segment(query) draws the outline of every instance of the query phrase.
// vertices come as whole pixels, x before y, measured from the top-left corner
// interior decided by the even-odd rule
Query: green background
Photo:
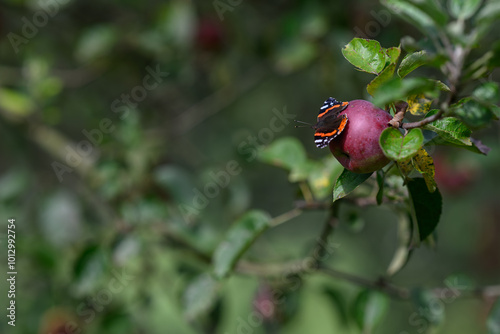
[[[282,130],[269,132],[276,110],[295,115],[296,119],[314,123],[318,109],[329,95],[343,101],[370,98],[364,87],[373,77],[355,70],[342,56],[340,49],[355,36],[377,39],[385,47],[397,46],[404,35],[422,37],[376,1],[232,1],[149,1],[63,1],[52,8],[54,15],[44,15],[37,1],[5,0],[0,5],[0,218],[1,269],[7,264],[7,218],[16,218],[17,314],[15,329],[5,324],[6,281],[0,279],[1,333],[47,333],[74,319],[85,333],[240,333],[252,319],[254,297],[267,282],[251,276],[233,275],[221,285],[215,307],[191,320],[185,312],[185,292],[191,281],[210,268],[188,249],[191,244],[209,255],[232,223],[250,208],[266,210],[273,218],[291,209],[294,201],[300,199],[298,185],[288,181],[285,171],[258,161],[253,154],[280,137],[292,136],[301,141],[309,157],[333,159],[328,151],[315,148],[311,129],[295,129],[290,121]],[[473,134],[492,149],[487,157],[449,147],[430,147],[437,169],[437,182],[443,195],[443,214],[437,230],[437,245],[434,249],[424,246],[413,252],[409,264],[392,279],[395,284],[409,288],[445,286],[446,277],[462,273],[477,286],[498,284],[500,274],[499,129],[497,123]],[[332,240],[337,250],[326,261],[332,267],[374,280],[384,274],[397,246],[397,217],[386,205],[361,210],[343,205],[339,227]],[[351,283],[318,274],[306,275],[286,303],[285,317],[279,323],[251,326],[251,333],[358,333],[354,320],[344,324],[342,314],[324,291],[325,287],[338,291],[348,313],[360,288]],[[327,212],[307,212],[263,234],[245,257],[257,262],[283,262],[303,256],[311,248],[321,230]],[[447,312],[439,333],[486,333],[485,319],[493,301],[468,298],[434,303]],[[423,333],[429,326],[420,309],[407,301],[391,300],[387,314],[373,333]],[[224,171],[232,160],[241,168],[194,219],[185,220],[179,212],[180,202],[191,206],[195,188],[202,191],[211,180],[210,173]],[[103,119],[111,120],[112,128],[79,164],[59,180],[53,168],[54,162],[65,163],[67,145],[76,145],[86,139],[82,131],[98,130]],[[112,102],[139,89],[150,67],[169,74],[135,106],[114,113]],[[115,272],[126,272],[132,277],[119,292],[108,294]],[[85,303],[101,294],[112,297],[94,308],[94,316],[79,311],[93,308]],[[490,45],[499,37],[491,32],[484,45]],[[230,6],[220,15],[215,7],[220,3]],[[34,33],[25,22],[39,22]],[[490,78],[498,82],[498,70]],[[483,55],[481,48],[471,58]]]

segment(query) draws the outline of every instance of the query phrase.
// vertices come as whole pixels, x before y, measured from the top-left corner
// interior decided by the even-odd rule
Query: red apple
[[[367,101],[361,100],[354,100],[349,102],[348,107],[340,114],[346,114],[348,118],[347,126],[342,133],[330,142],[329,147],[331,152],[344,168],[356,173],[367,173],[375,171],[383,167],[388,164],[390,160],[385,156],[379,144],[379,139],[381,132],[389,126],[388,123],[392,118],[390,114]]]

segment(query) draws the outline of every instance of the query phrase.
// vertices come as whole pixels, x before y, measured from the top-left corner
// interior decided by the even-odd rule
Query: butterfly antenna
[[[308,126],[300,126],[296,125],[295,128],[305,127],[309,127],[313,128],[313,125],[312,124],[297,120],[294,120],[295,122],[300,123],[307,125]]]

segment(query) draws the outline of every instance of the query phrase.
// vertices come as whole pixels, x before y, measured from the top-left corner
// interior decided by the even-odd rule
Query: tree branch
[[[376,281],[374,281],[351,274],[339,271],[331,268],[321,267],[318,271],[329,276],[347,281],[359,286],[361,286],[377,290],[387,293],[391,297],[402,299],[409,299],[410,293],[408,289],[397,287],[387,282],[385,279],[381,278]]]
[[[442,118],[444,114],[444,110],[442,109],[437,112],[437,113],[433,115],[416,122],[406,123],[402,123],[401,127],[405,129],[409,129],[418,128]]]
[[[337,201],[330,206],[330,213],[326,220],[324,224],[323,230],[318,238],[315,246],[311,253],[313,259],[312,268],[319,268],[322,261],[325,260],[325,256],[328,248],[328,239],[333,231],[338,225],[338,208],[339,202]]]
[[[278,216],[273,218],[270,223],[270,227],[275,227],[299,215],[300,215],[301,211],[299,208],[295,208]]]

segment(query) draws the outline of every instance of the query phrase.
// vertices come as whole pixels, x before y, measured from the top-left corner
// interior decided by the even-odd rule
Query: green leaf
[[[101,25],[99,26],[93,26],[85,31],[78,41],[75,52],[75,55],[78,60],[82,62],[88,62],[99,58],[109,54],[118,40],[119,34],[113,26],[109,25]]]
[[[346,169],[344,170],[337,180],[333,192],[333,200],[334,202],[340,198],[344,197],[355,189],[366,180],[370,177],[372,173],[358,174],[350,171]]]
[[[390,80],[384,82],[378,87],[376,95],[373,100],[374,104],[382,108],[386,105],[401,100],[406,100],[408,96],[414,95],[423,94],[430,98],[435,98],[439,96],[439,85],[435,82],[431,80],[422,78],[412,78],[402,79],[395,77]]]
[[[412,164],[412,158],[406,158],[408,159],[401,160],[397,162],[398,167],[403,177],[406,178],[414,169],[413,165]]]
[[[379,139],[379,143],[385,155],[389,158],[396,161],[404,160],[415,155],[422,146],[424,138],[421,130],[417,128],[409,131],[405,137],[398,129],[390,127],[382,132]]]
[[[307,159],[306,152],[301,142],[296,137],[284,137],[277,140],[260,152],[258,157],[260,161],[280,167],[290,171],[289,177],[289,181],[292,182],[307,180],[312,172],[320,168],[321,164],[316,161]]]
[[[366,289],[359,293],[353,305],[353,314],[356,322],[360,329],[365,333],[372,333],[373,330],[383,318],[389,307],[389,299],[385,294],[375,291]]]
[[[387,62],[388,60],[388,64],[396,64],[399,57],[401,53],[401,49],[398,45],[398,47],[393,47],[385,49],[384,50],[388,57]]]
[[[492,308],[488,316],[486,324],[488,330],[488,334],[500,334],[500,298],[497,298],[497,299]]]
[[[167,2],[164,2],[155,9],[156,22],[154,22],[154,29],[162,34],[163,40],[176,49],[186,48],[191,45],[192,41],[191,37],[197,20],[195,5],[188,1],[171,1]]]
[[[377,74],[381,72],[385,65],[387,56],[378,41],[359,38],[355,38],[342,49],[342,53],[346,59],[360,70],[368,73]]]
[[[291,182],[295,182],[307,180],[310,178],[312,172],[313,173],[320,168],[322,164],[319,162],[314,160],[306,159],[303,163],[295,165],[292,169],[287,179]]]
[[[444,140],[458,145],[462,145],[471,146],[472,144],[470,139],[471,131],[463,122],[458,119],[454,117],[445,117],[428,124],[424,126],[424,129],[430,130],[435,132]],[[437,113],[439,111],[437,109],[433,109],[426,114],[426,117],[429,117]]]
[[[455,18],[464,20],[469,18],[475,14],[481,4],[481,0],[449,0],[448,5],[451,15]]]
[[[498,83],[492,82],[487,82],[477,88],[473,91],[472,96],[478,101],[486,103],[497,103],[500,98],[500,92],[499,88]]]
[[[24,93],[15,90],[4,88],[0,88],[0,107],[10,114],[15,117],[24,117],[32,113],[34,109],[34,105],[32,101],[28,95]]]
[[[98,285],[100,280],[104,275],[106,271],[108,262],[107,257],[103,249],[96,245],[90,245],[82,251],[76,260],[73,266],[74,282],[77,295],[85,295],[94,289]]]
[[[248,212],[231,226],[224,239],[218,246],[214,252],[213,256],[214,276],[219,279],[227,276],[243,253],[247,250],[260,234],[270,227],[271,217],[266,213],[258,210],[254,210]]]
[[[475,27],[471,35],[472,35],[471,42],[474,42],[478,44],[482,42],[481,40],[491,29],[495,24],[495,23],[500,17],[500,2],[497,0],[484,1],[486,2],[481,6],[481,9],[474,18],[474,22],[473,26]],[[485,71],[481,71],[481,72],[476,78],[483,76],[487,73]],[[497,51],[493,48],[492,52],[497,53]],[[489,53],[485,54],[486,57],[491,51]],[[496,62],[498,61],[498,57],[494,57],[497,58]]]
[[[349,320],[348,313],[347,302],[345,297],[339,289],[335,289],[329,286],[323,288],[323,292],[334,307],[336,309],[337,313],[340,318],[342,325],[348,325]]]
[[[377,89],[385,82],[389,81],[393,76],[396,67],[396,63],[391,63],[377,76],[367,85],[367,90],[370,95],[375,96],[376,94]]]
[[[443,27],[447,24],[449,20],[449,16],[447,12],[443,7],[441,1],[429,0],[419,0],[417,1],[413,1],[413,4],[419,8],[433,19],[434,22],[439,26]]]
[[[278,50],[276,57],[276,67],[283,73],[288,73],[303,68],[312,62],[316,57],[318,53],[318,49],[316,44],[309,40],[294,38],[283,44]]]
[[[408,111],[413,115],[419,115],[419,116],[423,115],[428,112],[432,103],[432,100],[426,98],[424,94],[419,94],[417,95],[413,95],[408,97],[407,102],[408,103],[408,107],[407,111]]]
[[[303,164],[306,160],[306,152],[301,142],[296,137],[285,137],[274,141],[271,145],[267,146],[259,155],[259,159],[263,162],[267,163],[290,170],[292,170],[297,164]]]
[[[425,181],[421,178],[415,178],[407,184],[410,196],[413,212],[416,219],[419,231],[420,241],[425,240],[435,229],[439,221],[442,210],[442,198],[438,189],[431,193],[428,189]]]
[[[446,146],[451,146],[463,149],[465,149],[474,153],[480,154],[487,155],[491,149],[487,146],[483,144],[478,140],[471,137],[470,139],[472,144],[470,145],[466,145],[458,143],[448,141],[444,140],[441,136],[436,136],[431,140],[424,144],[427,146],[439,145]]]
[[[447,85],[442,82],[438,80],[431,80],[433,79],[429,80],[435,83],[437,88],[441,91],[449,92],[451,91],[449,87]]]
[[[489,124],[496,116],[489,107],[469,97],[467,97],[459,101],[450,108],[454,115],[458,117],[465,123],[470,127],[474,128],[478,128],[483,127]]]
[[[421,9],[412,3],[408,1],[404,0],[383,0],[382,3],[392,11],[396,14],[400,16],[407,21],[414,24],[418,28],[425,34],[430,33],[434,34],[436,30],[436,24],[432,17]]]
[[[481,9],[476,16],[475,19],[476,22],[490,22],[500,18],[500,2],[496,0],[492,0],[485,2]]]
[[[428,57],[426,51],[413,52],[415,53],[408,54],[404,57],[399,67],[397,72],[399,77],[403,78],[417,68],[424,65],[428,62]]]
[[[437,185],[435,181],[435,170],[434,163],[432,158],[425,149],[421,148],[417,153],[412,159],[413,164],[416,170],[420,172],[424,178],[424,180],[430,192],[434,192],[437,188]]]
[[[198,318],[209,311],[214,305],[217,299],[218,290],[220,286],[220,282],[216,280],[208,273],[204,273],[196,278],[190,283],[185,292],[183,297],[184,307],[184,313],[188,321],[191,321]]]
[[[337,160],[329,157],[323,161],[318,163],[317,167],[312,170],[309,174],[307,178],[309,184],[315,198],[318,199],[325,198],[331,194],[331,190],[335,182],[335,181],[342,172],[343,168]]]
[[[289,178],[289,182],[295,182],[305,180],[309,177],[310,173],[318,168],[320,164],[318,162],[307,159],[306,152],[301,142],[296,137],[285,137],[277,140],[260,152],[258,157],[260,161],[280,167],[290,171]]]

